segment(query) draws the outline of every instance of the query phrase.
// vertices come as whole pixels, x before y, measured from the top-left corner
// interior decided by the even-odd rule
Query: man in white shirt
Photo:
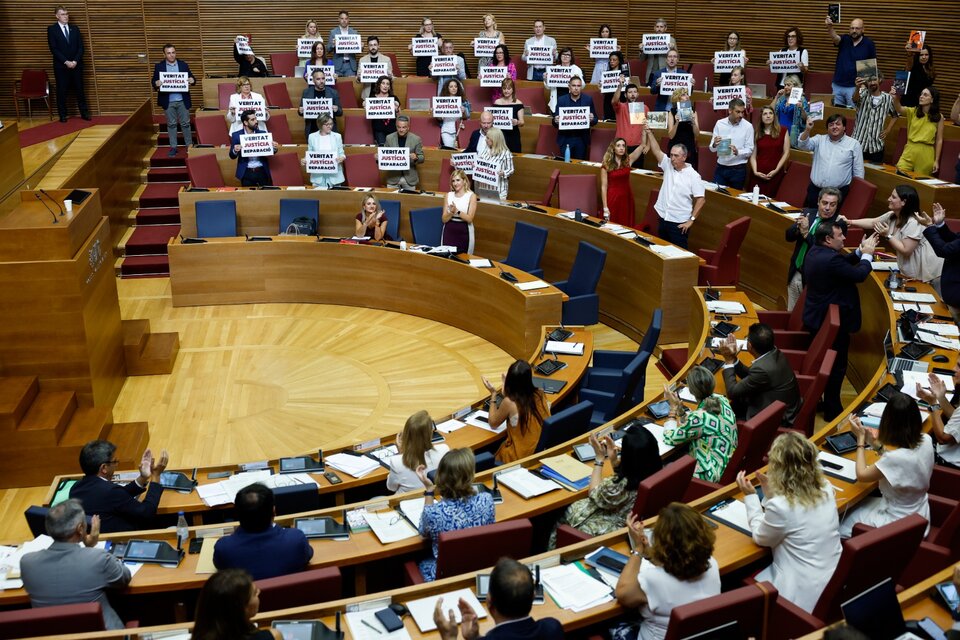
[[[372,35],[367,38],[368,54],[360,58],[359,63],[358,72],[358,76],[364,64],[370,64],[381,63],[386,65],[386,71],[385,75],[391,78],[394,77],[391,58],[384,54],[380,54],[379,47],[380,45],[378,36]],[[361,98],[364,99],[370,95],[373,85],[372,81],[371,83],[363,83],[363,88],[361,92]]]
[[[687,151],[683,144],[673,145],[668,156],[661,151],[659,143],[652,131],[648,129],[647,134],[649,147],[663,173],[663,181],[655,207],[660,219],[658,236],[684,249],[688,248],[688,233],[705,202],[704,189],[700,175],[686,162]]]
[[[522,60],[526,62],[528,58],[530,47],[534,46],[551,48],[552,58],[555,62],[557,55],[557,47],[555,38],[545,35],[545,25],[543,21],[539,19],[534,22],[534,36],[525,40],[524,50],[522,56]],[[535,81],[542,82],[546,69],[546,65],[528,65],[527,72],[527,79]]]
[[[709,149],[718,154],[714,182],[720,185],[742,190],[746,179],[746,167],[754,149],[754,130],[752,124],[743,118],[746,106],[740,98],[733,98],[728,104],[728,118],[717,121],[713,131],[713,137]],[[730,140],[729,148],[724,144],[721,148],[721,141]]]

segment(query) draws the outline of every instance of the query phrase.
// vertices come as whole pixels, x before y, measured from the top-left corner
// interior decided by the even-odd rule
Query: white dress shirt
[[[713,138],[709,146],[711,151],[716,152],[717,148],[714,142],[716,137],[731,139],[732,146],[736,147],[737,153],[729,156],[718,156],[717,163],[726,166],[736,166],[745,164],[753,153],[754,147],[754,130],[752,125],[746,118],[742,118],[736,125],[731,124],[729,117],[717,121],[713,130]]]
[[[659,216],[668,222],[681,223],[687,222],[691,218],[694,198],[704,197],[704,188],[700,174],[687,163],[680,172],[674,168],[668,155],[664,154],[659,166],[663,172],[663,183],[655,207]]]

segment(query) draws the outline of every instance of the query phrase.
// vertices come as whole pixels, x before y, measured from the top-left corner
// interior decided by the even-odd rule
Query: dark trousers
[[[863,158],[865,162],[877,164],[884,164],[884,151],[882,148],[876,152],[863,152]]]
[[[263,168],[258,167],[253,169],[248,168],[245,172],[241,181],[241,186],[246,187],[253,187],[272,186],[272,182],[269,176]]]
[[[850,333],[842,328],[838,332],[831,349],[836,350],[836,358],[825,387],[823,397],[823,416],[825,421],[830,422],[843,412],[843,407],[841,401],[841,391],[847,368],[850,339]],[[812,335],[816,334],[817,330],[805,327]]]
[[[56,86],[56,99],[59,118],[67,118],[67,94],[69,89],[73,87],[76,97],[79,111],[81,116],[88,116],[88,109],[83,85],[82,70],[82,63],[73,69],[69,69],[63,65],[54,62],[54,71]]]
[[[633,168],[643,168],[645,158],[645,154],[640,154],[637,159],[632,165]],[[629,146],[628,145],[627,150],[628,155],[632,153],[639,145]]]
[[[670,222],[660,217],[658,229],[658,236],[662,239],[672,243],[677,246],[687,250],[688,247],[688,235],[682,232],[679,227],[679,223]]]
[[[545,74],[545,68],[541,67],[534,67],[532,70],[532,81],[542,82]]]
[[[746,177],[746,163],[731,166],[723,165],[718,163],[715,170],[714,182],[719,185],[729,187],[740,190],[743,190]]]
[[[819,195],[821,188],[811,182],[808,187],[806,197],[803,206],[805,208],[817,208]],[[841,193],[841,203],[839,208],[842,209],[850,189],[850,185],[848,184],[837,188]]]
[[[565,147],[569,144],[571,159],[586,160],[588,156],[589,144],[589,137],[585,137],[578,135],[572,135],[560,133],[557,138],[557,143],[561,157],[565,154]]]

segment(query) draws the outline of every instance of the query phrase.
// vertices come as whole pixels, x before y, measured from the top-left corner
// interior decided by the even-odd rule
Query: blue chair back
[[[41,535],[46,534],[45,521],[49,508],[35,505],[29,507],[25,510],[24,515],[31,532],[35,537]]]
[[[545,247],[548,233],[547,229],[524,222],[517,221],[508,255],[504,261],[507,265],[524,270],[535,275],[542,276],[542,270],[540,264]]]
[[[652,318],[647,330],[644,335],[639,345],[637,352],[638,354],[645,351],[652,354],[658,342],[662,327],[662,318],[663,314],[662,309],[658,308],[653,311]]]
[[[313,484],[305,484],[277,487],[274,492],[276,515],[282,515],[310,511],[320,509],[320,500],[317,486]]]
[[[590,420],[593,410],[593,402],[584,401],[554,414],[543,421],[541,435],[535,451],[539,452],[570,440],[587,432],[590,428]]]
[[[623,371],[624,379],[624,392],[620,399],[616,415],[622,413],[631,407],[642,402],[644,396],[645,376],[647,367],[651,353],[648,351],[642,351],[635,356]]]
[[[443,227],[442,216],[442,207],[430,207],[432,208],[414,209],[410,210],[409,214],[414,243],[430,246],[439,246],[442,241],[442,231]]]
[[[235,200],[213,200],[209,201],[197,201],[196,206],[196,214],[197,236],[201,238],[218,237],[232,237],[237,236],[237,225],[236,204]]]
[[[605,251],[587,242],[580,241],[577,254],[568,279],[563,287],[563,291],[572,297],[577,296],[593,294],[601,276],[607,255]]]
[[[316,224],[316,227],[319,231],[319,201],[310,199],[300,199],[280,198],[279,233],[283,234],[293,220],[300,217],[312,218]]]
[[[390,240],[398,241],[401,239],[399,233],[401,209],[401,205],[400,201],[388,200],[380,200],[380,204],[384,211],[387,218],[387,226],[386,233]]]

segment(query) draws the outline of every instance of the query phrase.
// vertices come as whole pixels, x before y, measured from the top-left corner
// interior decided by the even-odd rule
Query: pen
[[[361,619],[362,624],[373,630],[377,633],[381,635],[382,635],[382,631],[381,631],[376,627],[371,624],[365,619]]]

